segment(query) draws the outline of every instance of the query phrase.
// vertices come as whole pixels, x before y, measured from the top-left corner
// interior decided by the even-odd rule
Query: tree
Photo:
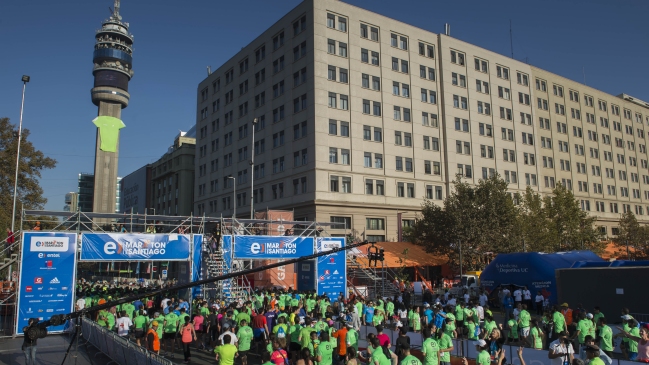
[[[476,187],[458,178],[454,182],[454,191],[444,200],[443,208],[428,199],[423,203],[422,212],[412,229],[407,231],[407,237],[414,243],[424,246],[427,251],[438,255],[448,257],[450,265],[458,269],[461,263],[464,270],[482,269],[487,263],[486,256],[491,253],[515,252],[521,249],[518,225],[518,213],[507,191],[507,183],[497,175],[481,181]]]
[[[549,219],[547,219],[543,199],[538,193],[535,193],[529,185],[525,192],[520,197],[519,214],[519,225],[525,245],[525,250],[531,252],[553,252],[557,245],[557,235]]]
[[[597,253],[601,253],[604,249],[606,245],[601,242],[601,234],[594,225],[597,217],[591,216],[585,211],[581,209],[579,201],[575,199],[574,194],[560,183],[553,191],[552,194],[544,197],[544,208],[546,212],[546,216],[550,223],[551,228],[557,236],[557,245],[555,250],[548,249],[549,252],[556,251],[585,250],[591,250]]]
[[[606,246],[600,241],[601,235],[594,225],[596,218],[590,215],[580,207],[580,203],[574,196],[572,192],[560,184],[553,190],[552,194],[542,197],[529,187],[521,197],[520,214],[520,225],[525,243],[528,251],[551,252],[575,250],[592,250],[600,254]]]
[[[639,257],[642,258],[649,256],[649,246],[647,243],[649,240],[649,227],[640,225],[635,216],[629,209],[627,212],[622,215],[619,221],[619,233],[613,240],[617,249],[615,253],[618,257],[626,259],[628,257],[634,259]]]
[[[20,222],[20,208],[31,209],[42,209],[47,200],[43,195],[43,191],[38,180],[41,176],[41,172],[45,169],[50,169],[56,167],[56,160],[45,156],[41,151],[36,149],[28,139],[31,132],[27,129],[23,129],[21,145],[17,195],[16,222]],[[16,125],[11,124],[8,118],[0,118],[0,206],[4,207],[0,211],[0,227],[10,227],[13,201],[16,155],[18,143],[18,129]]]

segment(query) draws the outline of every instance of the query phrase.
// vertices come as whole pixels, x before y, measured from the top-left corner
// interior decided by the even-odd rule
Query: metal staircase
[[[350,284],[353,288],[354,292],[360,292],[355,286],[359,287],[364,286],[367,288],[367,297],[372,298],[377,298],[392,297],[400,291],[392,284],[395,278],[395,274],[391,269],[384,267],[370,267],[367,257],[356,255],[352,253],[347,253],[347,276]]]
[[[8,257],[5,257],[3,260],[0,264],[0,271],[4,270],[5,269],[14,263],[18,260],[18,255],[16,254],[12,254]]]
[[[252,290],[245,276],[222,280],[206,285],[204,291],[211,294],[216,298],[229,302],[242,299],[247,300]],[[207,278],[215,277],[233,272],[232,267],[229,267],[223,255],[222,249],[213,249],[207,237],[203,243],[203,261],[206,272]],[[239,267],[242,265],[231,265]]]

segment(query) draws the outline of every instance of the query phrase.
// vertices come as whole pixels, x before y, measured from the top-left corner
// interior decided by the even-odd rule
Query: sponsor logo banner
[[[21,257],[21,266],[18,290],[16,334],[23,335],[22,329],[27,325],[29,318],[38,317],[42,320],[49,320],[54,312],[63,313],[71,313],[74,309],[72,289],[75,285],[77,233],[51,232],[23,232],[22,240],[23,246]],[[58,291],[60,296],[56,299],[44,300],[40,298],[52,298],[54,294],[40,294],[36,297],[34,293],[42,292],[44,287],[49,291]],[[48,327],[48,332],[52,333],[61,332],[65,325],[54,327]]]
[[[313,237],[279,236],[234,236],[234,244],[233,259],[289,259],[312,255],[314,251],[314,242]]]
[[[318,295],[326,295],[330,297],[332,301],[337,299],[341,292],[346,296],[346,251],[341,251],[325,255],[317,258],[317,291]],[[318,253],[330,251],[336,248],[344,247],[345,243],[345,238],[331,237],[316,238],[316,252]]]
[[[190,260],[190,235],[170,234],[138,234],[106,233],[89,233],[82,235],[81,256],[80,261],[135,261],[139,260],[156,261],[163,261],[186,260]]]

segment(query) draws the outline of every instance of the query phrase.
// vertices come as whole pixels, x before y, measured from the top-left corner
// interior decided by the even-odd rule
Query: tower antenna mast
[[[120,2],[120,0],[114,0],[114,14],[116,18],[119,18]]]

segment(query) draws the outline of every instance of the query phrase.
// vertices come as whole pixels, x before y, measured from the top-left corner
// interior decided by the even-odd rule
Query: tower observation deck
[[[120,13],[120,0],[115,0],[113,12],[110,17],[103,22],[101,29],[96,31],[93,64],[94,86],[91,91],[92,102],[98,107],[98,116],[93,121],[97,129],[94,173],[95,179],[93,202],[93,212],[110,213],[115,212],[116,201],[117,197],[116,186],[118,167],[119,133],[125,126],[121,119],[121,110],[129,105],[130,95],[128,91],[128,84],[133,75],[132,63],[133,43],[133,36],[129,31],[129,23],[123,22]]]

